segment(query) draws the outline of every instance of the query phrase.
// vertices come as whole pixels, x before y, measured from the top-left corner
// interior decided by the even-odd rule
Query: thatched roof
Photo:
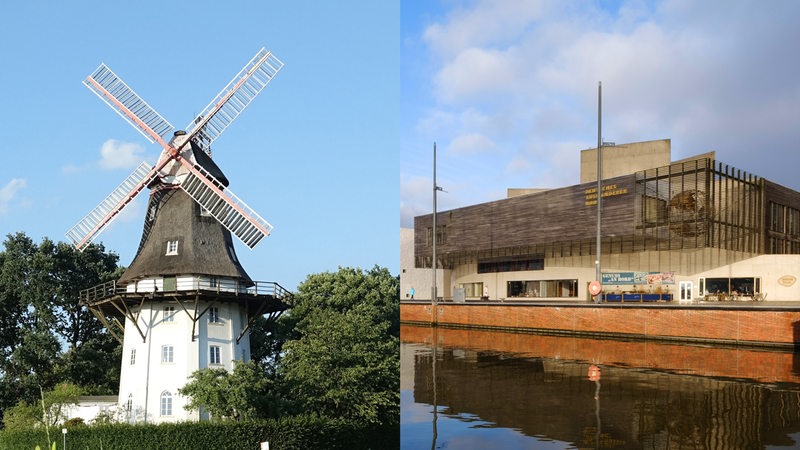
[[[203,275],[235,278],[250,284],[252,281],[239,262],[236,256],[231,235],[215,218],[209,215],[202,215],[200,206],[179,187],[162,185],[152,190],[145,221],[142,241],[136,256],[118,282],[122,284],[128,284],[142,278],[158,276],[183,275]],[[178,241],[178,255],[166,255],[168,241]]]

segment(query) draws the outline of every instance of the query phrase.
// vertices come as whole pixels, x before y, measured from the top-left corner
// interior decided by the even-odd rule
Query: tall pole
[[[434,141],[433,150],[433,204],[432,227],[432,246],[432,301],[434,323],[436,318],[437,292],[437,257],[436,253],[437,237],[437,192],[438,188],[436,180],[436,144]]]
[[[597,196],[596,227],[596,281],[601,282],[601,213],[602,191],[602,83],[598,82],[598,132],[597,155],[597,188],[596,192]],[[597,302],[597,298],[595,295],[595,302]]]

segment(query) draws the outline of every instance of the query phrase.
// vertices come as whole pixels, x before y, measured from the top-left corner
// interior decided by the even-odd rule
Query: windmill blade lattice
[[[210,154],[210,147],[213,142],[236,118],[266,86],[282,68],[284,64],[270,52],[263,47],[220,92],[187,127],[187,131],[190,136],[206,153]]]
[[[152,108],[103,63],[83,83],[151,142],[158,142],[165,151],[154,169],[144,162],[104,200],[67,233],[67,237],[81,251],[99,234],[136,195],[158,177],[163,177],[162,182],[179,186],[232,233],[251,249],[273,229],[271,225],[224,186],[201,165],[186,160],[195,160],[190,150],[185,150],[187,143],[193,142],[210,155],[210,145],[238,116],[283,67],[283,63],[263,47],[188,127],[189,134],[179,133],[167,143],[167,137],[175,128]],[[175,162],[187,169],[183,173],[173,172]]]
[[[83,83],[87,87],[111,107],[115,111],[148,139],[152,143],[159,142],[163,147],[167,147],[165,141],[175,128],[150,106],[129,87],[112,71],[105,64],[101,64]]]
[[[80,252],[106,227],[129,202],[159,174],[148,163],[142,162],[119,186],[77,224],[65,234]]]
[[[190,171],[180,185],[182,189],[232,233],[238,237],[248,248],[253,248],[262,239],[269,234],[273,227],[251,208],[200,166],[193,166],[181,158],[181,161]]]

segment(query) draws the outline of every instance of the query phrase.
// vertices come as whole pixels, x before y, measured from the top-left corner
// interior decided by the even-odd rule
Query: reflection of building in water
[[[432,232],[432,214],[415,217],[414,230],[401,230],[401,288],[404,293],[413,285],[430,287],[434,234],[437,242],[437,276],[445,298],[478,300],[487,287],[490,299],[587,299],[589,282],[596,278],[596,215],[598,198],[602,198],[601,263],[604,291],[615,296],[607,301],[708,298],[716,300],[741,299],[800,300],[800,286],[795,275],[800,271],[800,255],[800,193],[716,160],[715,151],[672,162],[670,139],[603,147],[603,178],[599,194],[597,184],[597,149],[582,150],[580,157],[580,184],[552,189],[510,189],[505,199],[438,212],[436,233]],[[419,289],[417,299],[431,298]]]
[[[796,387],[779,390],[776,386],[679,374],[603,366],[602,371],[602,389],[600,393],[600,410],[602,425],[600,442],[602,448],[706,448],[710,449],[761,448],[766,445],[791,445],[789,433],[800,431],[800,390]],[[578,447],[593,447],[596,428],[595,411],[595,384],[586,378],[589,364],[541,358],[517,358],[503,354],[444,348],[439,353],[437,368],[437,402],[441,415],[477,416],[500,427],[516,429],[527,435],[574,443]],[[431,353],[417,353],[414,357],[414,401],[419,403],[433,404]]]

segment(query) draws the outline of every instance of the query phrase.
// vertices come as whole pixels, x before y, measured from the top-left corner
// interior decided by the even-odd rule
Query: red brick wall
[[[713,340],[754,344],[793,346],[795,341],[795,328],[800,329],[800,311],[778,311],[746,309],[737,310],[689,307],[648,308],[601,306],[597,307],[553,305],[496,305],[443,303],[437,306],[438,323],[445,325],[465,325],[523,329],[558,330],[582,332],[615,333],[651,338],[688,338],[687,340]],[[401,307],[401,321],[430,323],[432,319],[432,305],[403,303]]]

